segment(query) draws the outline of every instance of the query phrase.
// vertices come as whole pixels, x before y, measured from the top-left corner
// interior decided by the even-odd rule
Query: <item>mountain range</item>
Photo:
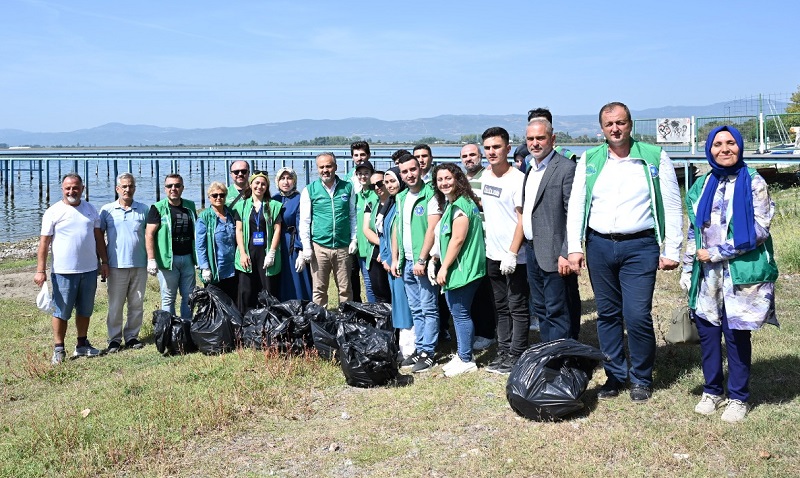
[[[382,120],[374,118],[349,118],[334,120],[316,120],[308,119],[246,126],[185,129],[172,127],[110,123],[97,127],[66,132],[37,133],[11,129],[0,129],[0,142],[13,146],[82,146],[87,147],[209,145],[222,144],[233,145],[246,144],[254,141],[259,144],[274,143],[291,143],[326,136],[358,137],[375,142],[413,142],[425,137],[433,137],[458,142],[462,135],[480,134],[489,126],[503,126],[513,135],[522,136],[526,121],[525,114],[503,115],[447,115],[409,120]],[[730,101],[704,106],[671,106],[632,111],[634,119],[715,116],[732,115]],[[593,136],[600,132],[596,114],[554,116],[554,130],[568,133],[573,137],[584,135]],[[779,112],[783,112],[787,104],[776,104]]]

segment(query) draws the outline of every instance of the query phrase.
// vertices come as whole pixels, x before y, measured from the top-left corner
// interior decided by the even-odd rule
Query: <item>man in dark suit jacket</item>
[[[527,159],[529,163],[523,189],[523,231],[526,241],[527,271],[531,294],[530,299],[540,324],[540,335],[543,342],[564,338],[578,338],[580,323],[580,300],[576,275],[571,271],[568,260],[566,235],[567,210],[576,164],[553,150],[555,139],[551,122],[544,118],[532,118],[526,129],[526,142],[530,155]]]

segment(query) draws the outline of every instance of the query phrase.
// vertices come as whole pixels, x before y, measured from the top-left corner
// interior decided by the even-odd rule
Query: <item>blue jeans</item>
[[[407,297],[413,320],[415,332],[415,343],[416,351],[433,355],[438,341],[439,327],[439,319],[437,303],[437,294],[440,286],[432,286],[426,275],[416,277],[413,273],[414,262],[406,259],[403,271],[403,280]]]
[[[369,275],[368,260],[362,257],[358,257],[358,263],[360,267],[365,287],[367,302],[372,303],[377,302],[376,298],[373,292],[371,283],[371,279]]]
[[[476,292],[483,278],[481,277],[461,287],[445,291],[445,296],[452,315],[457,341],[457,354],[462,361],[468,362],[472,361],[472,346],[474,335],[474,328],[470,312],[470,309]]]
[[[651,311],[657,269],[659,261],[660,249],[655,237],[648,237],[619,241],[603,238],[589,230],[586,241],[586,262],[596,302],[598,315],[597,322],[600,351],[607,357],[604,366],[607,377],[620,385],[625,384],[628,376],[632,384],[651,387],[656,346]],[[630,370],[626,366],[626,359],[623,344],[625,328],[627,328],[630,359]]]
[[[572,338],[577,340],[580,324],[580,300],[576,275],[561,276],[558,271],[548,272],[541,269],[535,255],[535,247],[531,241],[526,241],[525,248],[526,252],[527,278],[530,289],[530,295],[532,302],[532,307],[539,322],[541,342],[546,342],[564,338]]]
[[[74,309],[77,317],[90,317],[93,311],[96,293],[98,271],[94,270],[90,272],[66,274],[51,273],[51,279],[53,286],[52,292],[54,307],[53,316],[65,321],[69,320]]]
[[[172,269],[159,269],[158,277],[162,302],[162,310],[167,311],[171,314],[175,315],[175,303],[178,290],[180,291],[181,298],[180,309],[180,317],[189,319],[192,315],[188,302],[188,297],[194,288],[196,283],[196,279],[195,268],[191,254],[173,256]]]
[[[738,330],[729,328],[726,314],[722,315],[721,326],[716,326],[700,318],[695,316],[695,320],[698,331],[702,361],[702,368],[705,381],[703,392],[719,396],[724,396],[724,390],[723,386],[724,376],[721,340],[724,335],[727,355],[728,375],[728,394],[729,398],[747,402],[749,398],[749,379],[750,375],[752,347],[750,330]]]

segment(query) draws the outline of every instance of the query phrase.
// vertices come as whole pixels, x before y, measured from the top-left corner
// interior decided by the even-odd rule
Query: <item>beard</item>
[[[80,201],[80,197],[72,196],[66,196],[65,198],[67,202],[71,205],[75,205],[79,203]]]

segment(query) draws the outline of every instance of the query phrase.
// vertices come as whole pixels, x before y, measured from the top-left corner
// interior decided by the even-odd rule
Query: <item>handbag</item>
[[[700,342],[697,328],[688,305],[683,305],[675,308],[672,312],[670,326],[665,338],[666,342],[672,344],[697,344]]]

